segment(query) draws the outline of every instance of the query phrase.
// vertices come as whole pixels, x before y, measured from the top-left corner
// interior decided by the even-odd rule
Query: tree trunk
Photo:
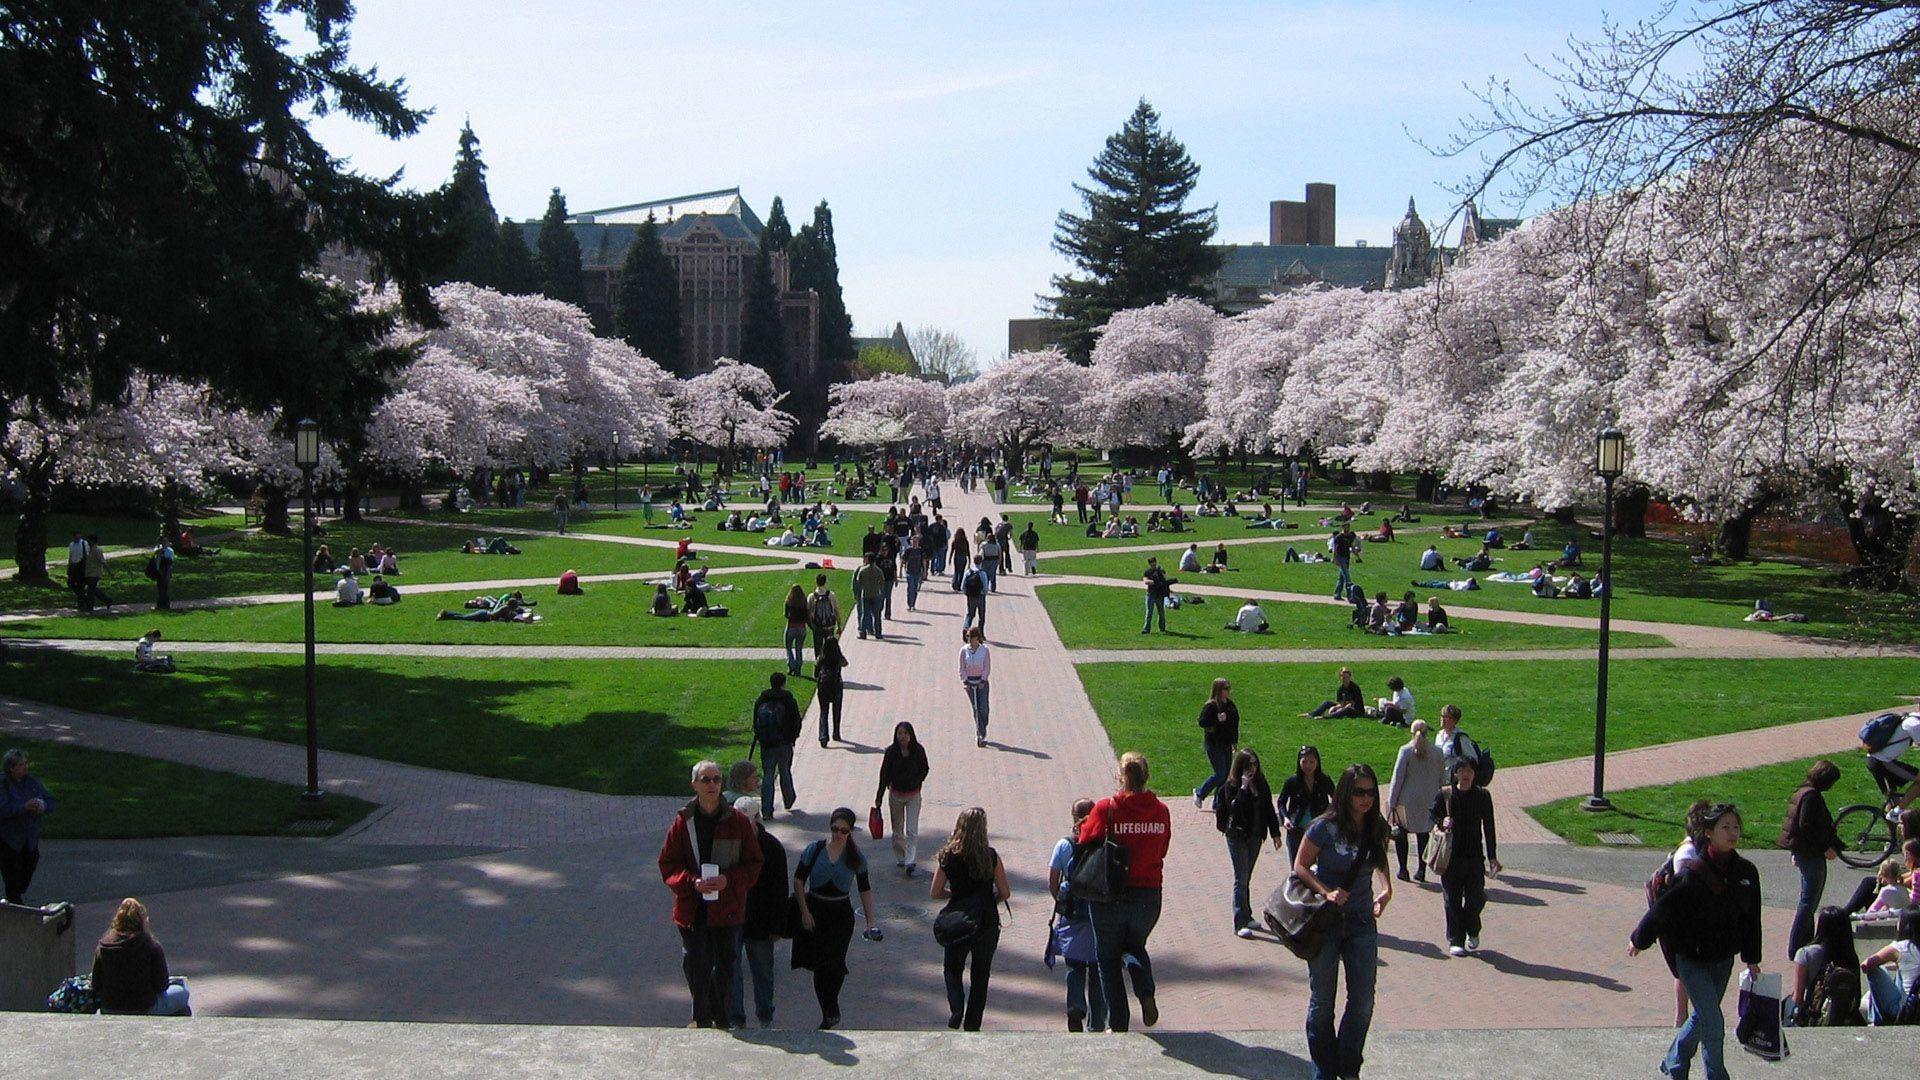
[[[1636,538],[1646,538],[1646,516],[1651,500],[1651,492],[1644,484],[1630,484],[1616,493],[1614,503],[1614,535]]]
[[[179,486],[174,478],[169,477],[163,481],[161,492],[161,512],[163,520],[163,533],[169,545],[178,546],[180,535],[181,498]]]
[[[1850,583],[1882,592],[1903,591],[1910,587],[1905,568],[1920,524],[1920,518],[1910,514],[1899,514],[1888,510],[1878,496],[1869,495],[1858,499],[1852,512],[1846,516],[1848,531],[1860,565],[1845,576]]]
[[[420,509],[424,507],[424,494],[422,486],[418,479],[409,479],[403,482],[399,499],[399,507],[406,509]]]
[[[1727,559],[1746,559],[1749,555],[1756,511],[1749,507],[1721,521],[1714,544]]]
[[[1564,506],[1555,509],[1548,514],[1549,519],[1564,526],[1572,526],[1577,525],[1574,508],[1570,506]]]
[[[341,521],[350,524],[356,524],[363,521],[360,507],[362,495],[365,487],[364,481],[357,478],[350,478],[345,481],[342,488]]]
[[[1434,502],[1437,494],[1439,478],[1437,473],[1431,470],[1421,470],[1416,475],[1415,497],[1417,501],[1428,503]]]
[[[37,467],[22,476],[28,490],[16,531],[16,561],[19,581],[27,584],[46,585],[53,583],[46,569],[47,541],[52,489],[52,471],[50,458],[43,467]]]
[[[262,530],[272,535],[287,536],[292,534],[289,509],[290,495],[288,491],[276,485],[263,483]]]
[[[1390,471],[1378,470],[1368,474],[1368,490],[1378,493],[1391,493],[1393,476]]]

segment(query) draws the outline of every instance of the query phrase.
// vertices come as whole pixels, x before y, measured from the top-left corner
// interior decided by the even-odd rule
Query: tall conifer
[[[532,253],[526,242],[524,225],[505,218],[499,226],[499,268],[498,291],[514,295],[531,295],[540,292],[539,274]]]
[[[439,279],[445,281],[461,281],[497,289],[500,282],[500,238],[497,213],[491,201],[485,178],[486,168],[480,156],[477,137],[468,124],[461,131],[455,165],[447,192],[461,248],[454,262]]]
[[[626,252],[615,308],[615,329],[620,337],[670,372],[684,373],[686,366],[681,321],[681,305],[678,273],[662,245],[656,219],[649,213]]]
[[[541,293],[548,298],[577,305],[584,305],[585,297],[580,247],[571,227],[565,222],[568,215],[564,195],[556,186],[551,193],[549,203],[536,239],[536,263]]]

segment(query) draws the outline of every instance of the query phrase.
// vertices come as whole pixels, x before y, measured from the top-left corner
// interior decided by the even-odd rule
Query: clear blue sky
[[[413,105],[436,110],[422,134],[395,144],[338,117],[318,124],[323,141],[366,173],[404,171],[411,187],[444,182],[464,118],[480,136],[494,204],[505,217],[538,217],[555,185],[575,211],[738,185],[759,214],[780,194],[798,224],[823,197],[833,206],[843,284],[857,334],[931,323],[961,333],[987,362],[1006,349],[1005,320],[1033,314],[1034,298],[1066,264],[1049,249],[1056,213],[1078,205],[1071,186],[1143,96],[1202,167],[1195,205],[1217,204],[1222,242],[1265,241],[1269,201],[1300,198],[1309,180],[1338,185],[1338,242],[1386,244],[1411,195],[1431,221],[1450,212],[1449,186],[1471,171],[1471,161],[1435,159],[1413,140],[1443,141],[1476,106],[1467,89],[1497,78],[1546,93],[1527,59],[1546,60],[1601,24],[1597,7],[1560,0],[1483,0],[1419,3],[898,3],[880,4],[726,3],[635,5],[565,1],[361,0],[352,38],[355,60],[408,80]],[[1654,5],[1637,0],[1610,9],[1617,18],[1641,15]]]

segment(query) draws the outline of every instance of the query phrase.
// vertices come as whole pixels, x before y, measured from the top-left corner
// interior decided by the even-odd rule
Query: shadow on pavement
[[[1526,962],[1493,950],[1483,949],[1478,954],[1479,958],[1503,974],[1548,981],[1581,983],[1618,993],[1629,992],[1630,987],[1612,978],[1592,973],[1549,965]]]
[[[1147,1033],[1147,1039],[1159,1046],[1165,1055],[1209,1073],[1258,1080],[1277,1078],[1311,1077],[1311,1062],[1277,1049],[1245,1045],[1224,1036],[1208,1032],[1174,1033]]]
[[[1498,881],[1513,888],[1554,892],[1572,895],[1584,895],[1589,891],[1586,887],[1575,883],[1554,881],[1504,873],[1498,877]]]
[[[1433,941],[1409,939],[1383,933],[1378,936],[1382,947],[1435,960],[1445,959],[1447,955],[1444,949]]]
[[[856,1044],[851,1038],[823,1031],[796,1036],[790,1032],[777,1035],[762,1031],[747,1031],[735,1029],[732,1036],[739,1041],[779,1049],[793,1055],[818,1057],[825,1063],[838,1066],[857,1066],[860,1058],[852,1052]]]

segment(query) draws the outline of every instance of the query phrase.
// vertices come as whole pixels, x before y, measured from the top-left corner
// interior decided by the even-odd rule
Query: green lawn
[[[1386,636],[1364,634],[1349,627],[1350,609],[1341,606],[1271,601],[1261,602],[1274,632],[1266,635],[1248,635],[1223,629],[1241,605],[1234,598],[1208,596],[1205,603],[1167,611],[1168,633],[1140,634],[1138,624],[1144,616],[1144,592],[1138,589],[1076,584],[1042,585],[1037,591],[1066,647],[1074,649],[1177,649],[1210,648],[1269,649],[1320,648],[1417,650],[1428,649],[1477,649],[1596,648],[1598,631],[1478,620],[1449,609],[1456,634]],[[1615,632],[1611,637],[1613,647],[1666,645],[1666,639],[1653,635]],[[1229,584],[1237,575],[1226,580],[1209,576],[1207,583]]]
[[[1213,677],[1231,678],[1243,718],[1242,737],[1267,757],[1270,772],[1282,772],[1300,744],[1319,745],[1330,769],[1358,760],[1388,771],[1406,731],[1368,721],[1307,719],[1298,715],[1333,695],[1338,665],[1248,664],[1082,663],[1076,668],[1117,750],[1140,749],[1150,756],[1161,793],[1188,791],[1208,774],[1194,721]],[[1920,694],[1920,659],[1761,659],[1757,660],[1638,660],[1614,662],[1609,705],[1609,747],[1617,750],[1894,706],[1906,695]],[[1370,654],[1349,664],[1369,703],[1386,693],[1385,679],[1398,674],[1416,697],[1419,717],[1434,721],[1442,704],[1457,703],[1464,711],[1463,728],[1490,747],[1502,768],[1591,754],[1595,671],[1591,661],[1468,661],[1374,660]]]
[[[1693,566],[1686,546],[1678,541],[1616,538],[1614,563],[1618,589],[1611,609],[1614,618],[1729,626],[1745,625],[1755,629],[1881,641],[1920,641],[1920,602],[1910,596],[1873,594],[1825,583],[1822,571],[1778,562],[1750,562],[1714,567]],[[1251,588],[1330,594],[1338,571],[1332,564],[1286,563],[1285,550],[1322,551],[1330,530],[1315,528],[1282,535],[1273,542],[1229,547],[1232,582]],[[1465,578],[1456,568],[1438,574],[1417,569],[1427,544],[1436,544],[1445,558],[1466,557],[1478,550],[1479,539],[1446,540],[1432,533],[1408,533],[1392,544],[1366,544],[1352,571],[1353,580],[1370,593],[1383,589],[1396,598],[1413,580]],[[1536,599],[1524,585],[1484,584],[1479,591],[1450,593],[1444,603],[1451,610],[1481,607],[1598,616],[1598,602]],[[1130,553],[1045,560],[1042,568],[1053,573],[1138,579],[1146,555]],[[1525,570],[1539,560],[1556,557],[1571,529],[1543,522],[1534,529],[1542,551],[1496,553],[1495,570]],[[1810,616],[1808,624],[1741,624],[1757,597],[1769,597],[1778,612],[1798,611]],[[1582,535],[1588,574],[1599,564],[1598,545]],[[1521,529],[1508,525],[1502,531],[1512,539]]]
[[[1532,816],[1560,836],[1581,845],[1598,845],[1597,831],[1634,833],[1646,846],[1671,848],[1683,834],[1686,808],[1696,799],[1735,803],[1741,811],[1745,836],[1743,847],[1773,849],[1782,826],[1788,797],[1805,779],[1808,769],[1822,757],[1811,758],[1693,779],[1678,784],[1644,787],[1606,793],[1616,809],[1610,812],[1590,812],[1580,809],[1583,796],[1528,809]],[[1832,811],[1859,801],[1878,805],[1883,799],[1865,768],[1864,756],[1857,751],[1823,755],[1842,769],[1841,779],[1825,797]]]
[[[300,829],[298,835],[329,836],[357,823],[376,807],[371,802],[331,793],[318,811],[300,801],[303,785],[283,784],[128,754],[33,740],[16,740],[30,752],[34,770],[55,798],[55,811],[43,819],[42,834],[48,839],[112,839],[220,835],[273,836],[294,833],[293,824],[318,818],[329,823],[322,827]]]
[[[564,661],[358,657],[322,659],[317,672],[321,746],[402,763],[612,794],[684,795],[691,764],[706,757],[729,761],[744,755],[750,739],[750,706],[778,664],[712,661]],[[121,656],[32,652],[8,667],[41,701],[149,722],[297,743],[304,741],[300,657],[227,654],[195,655],[174,677],[139,676]],[[811,700],[812,683],[802,678],[791,685],[804,708]],[[54,762],[39,769],[52,787]]]
[[[100,535],[103,548],[152,547],[162,527],[158,516],[54,513],[50,516],[47,534],[49,562],[61,564],[63,574],[67,547],[73,531]],[[202,537],[243,526],[240,515],[183,514],[182,521]],[[19,515],[14,513],[0,514],[0,560],[10,563],[15,559]]]

